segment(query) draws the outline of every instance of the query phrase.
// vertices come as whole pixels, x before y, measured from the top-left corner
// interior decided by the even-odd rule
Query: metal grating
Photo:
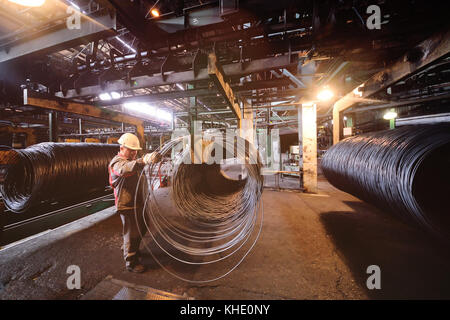
[[[112,278],[112,276],[108,276],[82,298],[82,300],[193,300],[193,297],[188,297],[186,293],[179,295],[149,287],[130,283]]]

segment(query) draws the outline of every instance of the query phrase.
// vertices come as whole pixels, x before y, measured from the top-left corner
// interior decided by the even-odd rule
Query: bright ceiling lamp
[[[151,10],[151,15],[156,18],[157,17],[161,16],[160,15],[160,13],[158,9],[154,8]]]
[[[154,117],[156,116],[156,108],[151,106],[146,103],[136,102],[129,102],[131,103],[127,103],[123,104],[124,107],[131,110],[144,114],[149,116]]]
[[[386,120],[391,120],[397,118],[398,114],[395,111],[391,110],[387,112],[383,115],[383,118]]]
[[[108,93],[101,93],[99,96],[100,100],[106,101],[104,100],[110,100],[112,99],[110,94]]]
[[[158,109],[145,103],[139,102],[129,102],[131,103],[127,103],[123,104],[124,109],[125,108],[150,117],[153,119],[158,119],[170,122],[172,121],[172,115],[171,113],[161,109]]]
[[[113,100],[114,99],[119,99],[121,97],[120,93],[116,92],[112,91],[114,92],[111,92],[110,94]]]
[[[332,91],[328,88],[324,88],[318,93],[317,98],[321,101],[327,101],[331,99],[334,95],[333,91]]]
[[[157,117],[157,118],[170,122],[172,121],[172,114],[166,111],[159,109],[158,108]]]
[[[119,99],[121,96],[121,94],[113,91],[114,92],[107,93],[107,92],[99,94],[99,96],[100,100],[107,101],[113,99]]]
[[[45,0],[9,0],[10,2],[15,3],[19,5],[30,7],[38,7],[42,6],[45,2]]]

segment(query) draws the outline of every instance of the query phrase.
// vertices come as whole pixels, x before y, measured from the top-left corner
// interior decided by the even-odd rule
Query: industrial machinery
[[[450,224],[445,202],[449,189],[450,26],[448,16],[448,1],[428,0],[206,0],[0,0],[0,201],[1,244],[6,244],[114,205],[106,170],[109,160],[118,153],[117,138],[126,133],[136,134],[143,155],[160,150],[163,160],[151,164],[148,156],[137,187],[145,205],[133,213],[145,216],[155,262],[180,279],[199,284],[217,280],[242,263],[258,238],[267,241],[240,277],[238,283],[223,290],[197,285],[188,290],[235,293],[233,289],[254,299],[253,286],[263,283],[256,291],[259,297],[308,298],[394,298],[421,291],[428,284],[434,288],[424,298],[450,297],[448,244]],[[19,288],[30,288],[29,283],[16,284],[11,270],[0,274],[0,297],[16,297]],[[383,266],[383,291],[366,287],[366,268],[369,263]],[[119,233],[126,220],[112,217],[108,232],[110,249],[119,251]],[[412,289],[410,280],[431,274],[441,266],[443,274]],[[379,211],[392,213],[436,235],[438,239],[388,216],[378,216]],[[396,284],[395,268],[407,270],[409,279]],[[409,271],[435,258],[426,273]],[[226,271],[213,268],[225,261],[230,262]],[[75,298],[81,297],[63,287],[60,292]],[[81,260],[94,251],[80,250]],[[209,161],[225,153],[224,162]],[[35,282],[44,285],[46,273]],[[21,278],[34,279],[35,271]],[[263,216],[262,203],[269,213]],[[220,143],[233,147],[226,151]]]

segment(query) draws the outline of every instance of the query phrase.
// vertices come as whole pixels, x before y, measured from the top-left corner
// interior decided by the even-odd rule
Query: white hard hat
[[[123,146],[132,150],[142,150],[142,148],[140,146],[139,140],[138,137],[133,134],[129,133],[125,133],[119,138],[118,143]]]

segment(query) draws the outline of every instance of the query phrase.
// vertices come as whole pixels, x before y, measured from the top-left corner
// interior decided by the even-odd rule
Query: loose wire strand
[[[174,276],[182,280],[195,283],[203,283],[217,280],[227,275],[239,265],[252,249],[259,237],[262,228],[263,214],[261,199],[263,179],[260,173],[261,162],[252,145],[243,150],[239,149],[235,156],[239,159],[245,159],[244,164],[247,171],[247,178],[241,181],[227,179],[221,174],[219,165],[191,164],[184,163],[190,158],[190,150],[184,150],[179,154],[175,154],[166,171],[170,173],[170,179],[171,183],[170,194],[176,213],[175,217],[169,216],[158,205],[158,199],[155,188],[157,177],[156,172],[160,172],[162,163],[150,165],[140,174],[139,180],[146,178],[147,187],[140,189],[141,183],[137,184],[136,198],[141,197],[145,199],[142,211],[135,213],[142,215],[144,222],[154,244],[167,256],[180,263],[190,265],[209,265],[223,261],[237,254],[246,245],[250,247],[245,250],[241,259],[229,270],[220,276],[204,280],[198,280],[188,279],[168,269],[155,255],[152,249],[145,243],[146,248],[161,267]],[[176,147],[183,143],[183,137],[168,142],[157,150],[165,158]],[[218,183],[218,188],[207,188],[198,180],[199,176],[204,178],[209,177],[214,182]],[[226,150],[234,150],[235,142],[223,140]],[[249,242],[252,236],[256,237],[253,242]],[[259,220],[259,227],[255,233]]]

